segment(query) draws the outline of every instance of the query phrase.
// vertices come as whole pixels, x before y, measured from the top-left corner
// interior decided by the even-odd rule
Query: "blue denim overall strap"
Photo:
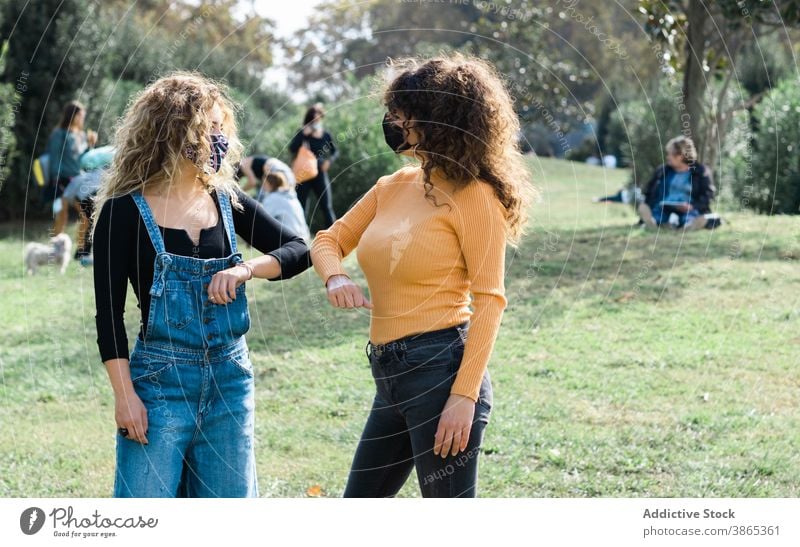
[[[161,232],[146,201],[140,191],[134,191],[132,196],[138,207],[156,253],[152,286],[149,292],[151,296],[147,329],[144,338],[147,343],[155,342],[169,346],[206,348],[229,344],[249,330],[250,322],[244,284],[236,288],[236,299],[227,304],[216,304],[208,299],[207,289],[213,275],[242,261],[242,254],[237,250],[231,206],[228,195],[224,192],[218,193],[222,221],[225,228],[232,252],[227,257],[205,259],[166,252]]]
[[[226,191],[217,191],[218,200],[226,233],[228,237],[232,255],[238,253],[234,226],[230,199]]]
[[[131,194],[137,205],[157,254],[166,252],[162,236],[159,230],[150,208],[140,191],[136,190]],[[217,195],[226,234],[233,254],[238,253],[233,220],[230,199],[227,193],[223,192],[217,192]]]
[[[166,252],[163,238],[149,206],[140,191],[136,190],[131,194],[139,210],[156,253],[156,260],[153,283],[149,292],[153,296],[160,296],[164,288],[166,272],[173,261],[172,254]],[[218,200],[222,214],[222,220],[235,264],[244,260],[238,252],[234,229],[231,206],[227,192],[217,192]]]

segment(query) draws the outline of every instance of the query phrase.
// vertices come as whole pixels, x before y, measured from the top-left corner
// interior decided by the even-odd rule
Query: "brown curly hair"
[[[518,144],[520,125],[511,96],[502,78],[491,64],[479,58],[456,53],[447,57],[439,56],[424,60],[413,58],[389,61],[390,73],[396,74],[383,93],[383,103],[391,113],[402,112],[408,120],[403,124],[405,128],[413,127],[420,137],[416,150],[424,153],[422,164],[426,197],[438,206],[432,194],[431,175],[434,171],[458,186],[465,186],[476,180],[481,180],[491,185],[506,211],[508,241],[516,246],[524,232],[529,205],[536,192],[531,181],[531,175]]]

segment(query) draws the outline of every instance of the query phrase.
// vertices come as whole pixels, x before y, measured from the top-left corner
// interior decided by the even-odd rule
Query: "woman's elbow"
[[[508,304],[508,300],[503,290],[501,289],[488,289],[490,290],[473,291],[473,304],[482,307],[493,309],[500,311],[505,310]]]
[[[310,250],[302,239],[294,246],[291,260],[282,262],[278,259],[278,266],[279,272],[277,276],[269,278],[270,281],[274,281],[290,279],[302,273],[311,267]]]

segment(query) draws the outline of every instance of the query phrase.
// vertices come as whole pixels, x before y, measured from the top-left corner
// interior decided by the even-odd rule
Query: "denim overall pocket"
[[[214,307],[219,330],[232,340],[246,334],[249,330],[251,325],[248,306],[245,282],[235,288],[236,298],[228,303],[222,304],[215,304]]]
[[[188,280],[178,280],[168,279],[165,284],[165,321],[170,326],[179,329],[184,329],[191,323],[196,314],[195,303],[195,291],[193,290],[192,281]]]
[[[175,361],[162,357],[156,358],[148,355],[140,356],[135,353],[130,356],[129,366],[132,383],[137,384],[146,381],[155,382],[165,372],[175,365]]]
[[[230,358],[231,363],[244,375],[249,378],[254,378],[254,371],[252,362],[249,356],[249,352],[245,352],[231,357]]]

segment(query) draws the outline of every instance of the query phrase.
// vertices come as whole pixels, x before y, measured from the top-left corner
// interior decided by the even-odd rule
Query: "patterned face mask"
[[[209,166],[215,173],[219,171],[223,160],[227,153],[229,145],[227,137],[222,133],[209,134],[210,147],[211,149],[211,155],[209,159]],[[196,160],[196,153],[195,149],[191,147],[187,147],[185,151],[186,156],[190,161],[195,162]]]
[[[222,162],[226,155],[229,145],[227,137],[221,133],[210,135],[212,153],[210,159],[211,166],[214,172],[218,172],[221,166]]]

